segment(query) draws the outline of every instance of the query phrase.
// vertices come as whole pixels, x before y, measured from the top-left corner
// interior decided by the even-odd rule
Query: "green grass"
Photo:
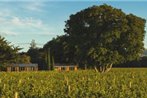
[[[125,69],[121,69],[115,68],[110,71],[110,72],[102,74],[97,73],[93,70],[84,70],[65,72],[58,72],[54,71],[50,72],[13,72],[9,73],[3,72],[0,73],[0,97],[3,98],[14,98],[14,97],[16,93],[18,94],[18,98],[147,98],[147,69],[143,68],[135,69],[136,68]]]

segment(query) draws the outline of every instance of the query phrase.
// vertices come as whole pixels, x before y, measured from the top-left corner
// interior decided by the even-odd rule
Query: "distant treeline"
[[[143,56],[145,57],[142,57],[138,60],[136,60],[128,62],[121,64],[115,65],[112,67],[127,67],[125,68],[134,67],[141,67],[139,68],[143,67],[147,67],[147,56]]]

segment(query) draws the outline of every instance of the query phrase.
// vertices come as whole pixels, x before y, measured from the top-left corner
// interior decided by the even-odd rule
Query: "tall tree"
[[[37,45],[35,41],[36,40],[32,40],[30,44],[30,47],[28,51],[27,50],[27,55],[30,56],[31,63],[37,63],[40,70],[41,69],[46,69],[47,66],[45,66],[45,53],[43,49],[41,48],[39,48],[35,45]]]
[[[139,58],[140,56],[143,52],[144,46],[143,42],[145,33],[144,26],[145,28],[145,19],[143,19],[132,14],[127,15],[120,9],[112,8],[114,7],[105,4],[103,5],[90,7],[70,16],[69,20],[66,21],[65,30],[66,34],[69,36],[71,45],[75,46],[76,51],[76,59],[78,63],[85,64],[94,65],[96,69],[98,67],[100,72],[104,72],[109,71],[113,64],[116,64],[134,60]]]
[[[49,71],[51,68],[51,58],[50,49],[51,48],[47,49],[46,61]]]
[[[31,63],[37,63],[40,70],[41,69],[46,69],[47,66],[45,66],[45,53],[43,49],[42,48],[38,49],[40,48],[36,48],[34,49],[30,48],[27,52],[27,55],[31,57],[30,58]]]
[[[49,70],[54,70],[54,59],[52,55],[51,56],[50,48],[46,49],[46,59],[45,57],[46,61],[46,64]]]
[[[35,40],[32,40],[30,44],[30,49],[36,49],[37,48]]]

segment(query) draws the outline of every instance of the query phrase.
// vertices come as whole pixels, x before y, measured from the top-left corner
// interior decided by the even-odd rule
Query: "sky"
[[[132,13],[133,14],[143,18],[147,20],[147,0],[0,0],[0,35],[4,37],[8,41],[15,46],[19,46],[20,48],[24,48],[20,51],[24,51],[26,52],[29,48],[30,47],[30,43],[33,39],[37,43],[37,47],[41,47],[53,38],[57,36],[57,35],[61,35],[65,34],[64,31],[65,25],[65,21],[68,20],[70,15],[75,13],[81,10],[94,5],[99,5],[104,4],[104,3],[112,6],[116,8],[122,9],[122,11],[128,14]],[[144,42],[146,49],[147,47],[147,34],[146,34]],[[147,27],[145,27],[146,32],[147,31]]]

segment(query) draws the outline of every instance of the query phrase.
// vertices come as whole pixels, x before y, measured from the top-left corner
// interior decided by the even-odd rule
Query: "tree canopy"
[[[93,65],[98,66],[102,66],[103,72],[106,68],[107,70],[107,65],[117,64],[120,63],[133,60],[138,59],[143,52],[144,48],[143,39],[144,41],[145,29],[144,31],[145,23],[145,19],[143,19],[132,14],[126,14],[120,9],[112,8],[114,7],[105,4],[103,5],[97,6],[93,6],[71,15],[69,19],[69,20],[66,21],[65,33],[69,36],[71,41],[70,44],[72,44],[76,49],[77,58],[82,62]]]

